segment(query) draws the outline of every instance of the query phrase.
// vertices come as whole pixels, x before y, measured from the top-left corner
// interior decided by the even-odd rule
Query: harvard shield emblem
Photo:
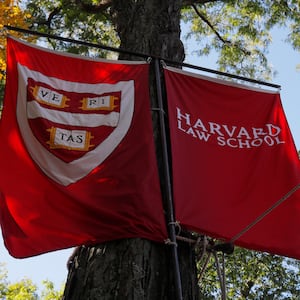
[[[134,108],[134,81],[121,81],[114,84],[101,83],[91,84],[66,81],[52,77],[48,77],[39,72],[31,70],[19,64],[18,69],[19,78],[18,85],[17,118],[21,133],[28,151],[33,159],[45,174],[58,183],[66,186],[79,180],[87,175],[110,155],[126,135],[131,124]]]

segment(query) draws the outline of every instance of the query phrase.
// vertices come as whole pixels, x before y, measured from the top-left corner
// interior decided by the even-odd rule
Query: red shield
[[[19,74],[17,110],[17,117],[23,139],[32,158],[43,171],[48,176],[60,184],[65,185],[76,182],[88,174],[111,154],[125,136],[131,124],[134,108],[134,86],[133,81],[121,81],[115,84],[100,83],[94,84],[71,82],[52,77],[48,77],[39,72],[31,70],[19,64],[18,69]]]

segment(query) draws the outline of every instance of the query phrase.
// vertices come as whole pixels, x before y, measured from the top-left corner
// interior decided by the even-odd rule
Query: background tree
[[[181,20],[189,24],[191,30],[187,37],[194,36],[198,42],[199,55],[207,55],[212,51],[216,51],[219,55],[218,64],[221,71],[227,71],[250,77],[271,78],[272,72],[265,55],[272,40],[270,30],[278,26],[287,28],[289,33],[285,39],[296,49],[300,49],[300,41],[299,34],[300,28],[299,1],[295,0],[283,1],[262,1],[258,0],[246,1],[227,0],[223,1],[209,0],[184,0],[180,1],[166,1],[181,7]],[[114,46],[118,45],[117,39],[122,47],[132,34],[127,28],[133,28],[137,15],[142,13],[150,6],[159,13],[163,9],[156,5],[155,1],[147,1],[154,4],[145,4],[141,1],[115,1],[111,0],[93,1],[76,0],[70,1],[58,0],[54,1],[46,0],[31,0],[25,1],[32,14],[33,27],[46,32],[50,32],[93,42],[99,42]],[[121,28],[117,27],[117,22],[114,8],[119,6],[127,9],[131,7],[131,14]],[[133,47],[137,49],[146,48],[141,40]],[[144,22],[139,27],[146,26],[144,33],[150,32],[150,26]],[[164,31],[164,38],[170,34],[170,27],[166,27]],[[151,33],[156,36],[156,31]],[[74,50],[71,45],[69,50]],[[59,47],[54,41],[55,47]],[[75,51],[80,51],[80,47]]]
[[[199,43],[199,48],[198,53],[201,55],[206,55],[213,51],[217,51],[219,56],[217,62],[221,71],[231,72],[253,78],[268,79],[272,78],[272,69],[268,63],[266,56],[269,46],[272,41],[271,30],[275,28],[282,27],[286,28],[288,33],[286,39],[295,49],[300,50],[299,26],[300,22],[299,9],[300,1],[257,1],[190,1],[192,9],[185,9],[183,12],[183,21],[191,23],[191,31],[188,35],[194,35]],[[197,4],[197,2],[201,2],[206,4]]]
[[[252,300],[259,299],[274,299],[278,300],[287,299],[295,300],[300,298],[300,263],[298,260],[288,259],[275,255],[247,250],[237,247],[232,255],[226,256],[225,260],[226,264],[226,275],[227,299],[241,300],[244,299]],[[211,259],[205,273],[199,283],[202,299],[221,299],[220,291],[221,291],[220,283],[215,264],[215,260]],[[198,266],[200,271],[203,266],[203,259]]]
[[[220,70],[259,79],[271,77],[273,71],[268,64],[265,54],[271,41],[270,30],[276,26],[289,26],[290,32],[287,38],[294,48],[299,49],[299,1],[260,1],[256,0],[248,1],[215,1],[204,0],[192,1],[162,0],[142,1],[109,0],[95,1],[82,0],[64,1],[33,0],[25,1],[31,13],[32,28],[42,31],[90,41],[110,44],[134,51],[148,53],[181,62],[184,58],[184,50],[180,38],[180,21],[183,20],[192,26],[190,35],[195,35],[199,43],[199,55],[206,55],[213,51],[217,51]],[[79,248],[72,259],[67,291],[68,299],[125,299],[175,299],[171,282],[169,253],[166,246],[154,244],[148,241],[135,239],[131,240],[115,241],[97,246]],[[183,278],[184,299],[196,299],[198,295],[195,286],[196,282],[193,271],[193,254],[189,244],[179,247]],[[51,47],[93,56],[103,55],[103,53],[49,40]],[[260,253],[244,252],[242,256],[234,255],[239,262],[243,261],[243,255],[248,259],[255,254],[255,264],[260,261],[267,261],[267,257],[272,259],[267,265],[273,263],[274,256],[262,257]],[[234,273],[229,272],[228,277],[242,285],[245,281],[240,269],[236,270],[233,264],[230,268]],[[240,295],[245,294],[248,287],[248,296],[258,290],[259,282],[251,286],[252,281],[249,279],[246,286],[239,287]],[[295,261],[278,258],[275,264],[280,266],[284,263]],[[213,294],[216,290],[201,290],[207,296]],[[276,272],[280,278],[286,276],[290,269],[284,268],[285,275]],[[154,114],[155,132],[158,136],[157,122]],[[270,278],[266,271],[260,278]],[[152,90],[152,101],[155,106],[155,96]],[[250,264],[248,260],[241,269]],[[251,277],[248,269],[245,276]],[[120,58],[131,59],[127,55]],[[206,287],[213,286],[206,283]],[[231,294],[233,298],[239,296]]]
[[[4,264],[0,264],[0,299],[3,300],[58,300],[62,298],[63,289],[56,291],[52,282],[48,281],[47,280],[43,281],[44,288],[41,293],[41,296],[39,296],[38,289],[37,285],[32,282],[32,280],[25,278],[19,281],[13,283],[8,281],[8,273],[6,269]]]
[[[0,1],[0,21],[1,19],[0,26],[0,111],[1,111],[3,95],[4,90],[5,72],[6,67],[5,60],[6,33],[4,29],[4,25],[9,25],[23,28],[27,28],[28,26],[27,20],[30,18],[30,14],[28,12],[24,11],[19,7],[20,1],[16,0],[15,1],[9,0]],[[23,36],[20,34],[14,34],[18,37]]]

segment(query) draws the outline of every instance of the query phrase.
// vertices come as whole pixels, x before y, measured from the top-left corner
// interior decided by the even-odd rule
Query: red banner
[[[248,248],[292,257],[300,258],[300,193],[297,186],[300,182],[300,171],[298,155],[282,108],[279,92],[266,91],[200,76],[168,67],[165,71],[167,90],[172,153],[173,184],[176,218],[184,228],[229,241],[234,241],[238,245]]]
[[[1,146],[0,160],[1,224],[5,243],[10,253],[16,257],[25,257],[82,244],[98,243],[114,239],[138,237],[162,242],[166,237],[166,233],[153,140],[148,87],[148,64],[141,62],[115,62],[104,60],[97,60],[49,51],[9,38],[7,46],[7,82],[0,131]]]

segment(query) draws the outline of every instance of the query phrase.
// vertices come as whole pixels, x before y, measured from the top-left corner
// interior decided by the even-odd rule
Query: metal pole
[[[9,30],[19,32],[26,34],[53,39],[65,42],[77,44],[93,48],[101,49],[114,52],[131,55],[137,56],[142,58],[146,58],[150,57],[150,55],[143,53],[129,51],[125,49],[108,46],[101,44],[97,44],[89,42],[59,36],[41,32],[15,27],[9,25],[5,25],[4,27]]]
[[[165,63],[198,70],[205,72],[227,77],[244,81],[261,85],[267,86],[278,89],[281,87],[280,85],[266,82],[237,75],[232,74],[219,71],[211,69],[180,62],[170,60],[149,54],[129,51],[125,49],[117,48],[104,45],[87,42],[58,36],[50,34],[39,32],[7,25],[3,26],[8,30],[19,32],[26,34],[35,35],[40,37],[44,37],[52,39],[60,40],[66,42],[78,44],[86,46],[120,53],[137,56],[137,57],[146,58],[150,57],[154,59],[164,60]]]
[[[170,172],[169,159],[166,134],[165,117],[163,107],[163,103],[162,88],[160,76],[160,64],[158,59],[154,59],[155,71],[155,76],[157,93],[159,113],[160,133],[162,146],[163,166],[163,173],[165,181],[166,187],[165,187],[167,211],[168,226],[170,242],[174,267],[175,278],[176,300],[183,300],[182,292],[182,288],[180,271],[178,255],[176,237],[176,229],[175,224],[173,203],[171,179]]]

